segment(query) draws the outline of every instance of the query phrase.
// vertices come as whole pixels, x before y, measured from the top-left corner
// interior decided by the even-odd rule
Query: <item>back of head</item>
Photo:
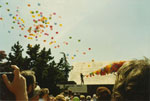
[[[40,96],[41,92],[41,89],[39,85],[38,84],[34,90],[32,98],[29,100],[34,101],[39,101]]]
[[[97,98],[96,94],[93,94],[93,97],[91,98],[96,99]]]
[[[107,100],[107,101],[111,100],[111,91],[106,87],[98,87],[96,91],[97,99],[99,101],[103,101]]]
[[[22,74],[26,79],[27,84],[27,88],[28,88],[30,84],[34,84],[36,81],[35,75],[34,71],[29,70],[25,70],[21,72],[21,76]]]
[[[112,96],[114,100],[128,100],[145,101],[149,100],[150,88],[149,86],[150,82],[150,60],[148,59],[144,59],[146,60],[134,60],[127,62],[118,70],[118,74],[116,80],[113,90],[113,94]]]
[[[80,99],[81,101],[85,101],[85,96],[84,95],[80,95]]]
[[[73,101],[80,101],[79,97],[75,96],[74,95]]]
[[[56,97],[56,101],[65,101],[65,97],[64,96],[60,94],[61,95],[57,95]]]
[[[31,98],[33,97],[34,90],[36,87],[36,79],[34,71],[29,70],[25,70],[21,72],[21,76],[22,75],[26,78],[26,82],[27,86],[28,97]]]
[[[49,89],[47,88],[43,88],[41,89],[40,98],[47,99],[49,96]]]
[[[86,98],[86,101],[91,101],[91,96],[89,94]]]

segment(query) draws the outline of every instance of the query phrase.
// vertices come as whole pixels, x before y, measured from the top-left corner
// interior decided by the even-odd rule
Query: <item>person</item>
[[[34,92],[35,89],[37,85],[35,74],[35,72],[30,70],[25,70],[21,72],[21,75],[25,77],[26,78],[27,86],[27,91],[29,100],[32,99]]]
[[[97,101],[110,101],[111,99],[111,91],[106,87],[98,87],[96,90]]]
[[[86,101],[85,96],[84,95],[80,95],[80,101]]]
[[[91,101],[96,101],[97,97],[96,98],[96,94],[93,94],[93,97]]]
[[[27,101],[28,101],[28,99],[26,87],[26,79],[21,75],[20,70],[16,65],[12,65],[10,66],[14,69],[14,73],[12,74],[14,74],[14,78],[12,82],[8,79],[7,75],[5,74],[2,75],[3,80],[6,86],[9,90],[11,92],[16,96],[16,101],[22,101],[20,100]]]
[[[113,101],[127,101],[131,100],[138,101],[150,101],[150,60],[146,58],[145,59],[139,60],[132,60],[128,62],[127,62],[118,70],[116,79],[115,84],[113,89],[112,100]]]
[[[32,98],[31,97],[30,101],[39,101],[40,99],[41,89],[39,85],[38,84],[34,90],[34,92]]]
[[[40,98],[44,99],[42,100],[45,101],[49,101],[49,89],[47,88],[42,88],[41,91]]]
[[[65,90],[64,93],[65,101],[69,101],[70,100],[69,95],[69,90]]]
[[[91,101],[91,96],[89,95],[86,96],[86,101]]]
[[[60,94],[58,95],[57,95],[55,99],[57,100],[55,101],[65,101],[65,99],[64,95]]]
[[[74,96],[72,100],[73,101],[80,101],[79,97],[78,96]]]
[[[81,81],[81,85],[84,85],[84,76],[81,72],[80,74]]]

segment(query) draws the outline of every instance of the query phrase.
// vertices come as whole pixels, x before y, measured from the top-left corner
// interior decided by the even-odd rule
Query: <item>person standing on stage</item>
[[[80,74],[81,81],[81,85],[84,85],[84,76],[81,72]]]

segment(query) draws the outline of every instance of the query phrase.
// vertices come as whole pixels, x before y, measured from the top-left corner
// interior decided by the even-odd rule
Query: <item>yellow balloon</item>
[[[60,27],[62,27],[62,24],[59,24]]]
[[[74,59],[74,57],[71,58]]]
[[[40,14],[37,15],[40,16]]]
[[[53,43],[54,42],[50,42],[49,45],[52,45]]]
[[[35,15],[32,15],[33,18],[35,18]]]
[[[31,43],[29,46],[32,47]]]
[[[31,37],[29,37],[27,38],[32,40],[34,38]]]

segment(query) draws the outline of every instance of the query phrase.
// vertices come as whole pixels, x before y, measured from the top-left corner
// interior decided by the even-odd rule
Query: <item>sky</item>
[[[97,61],[115,61],[135,59],[140,59],[144,57],[142,56],[150,57],[150,45],[148,45],[150,42],[150,12],[149,14],[150,5],[149,7],[150,1],[148,0],[0,0],[0,50],[4,50],[8,53],[11,52],[11,46],[15,44],[18,40],[26,51],[27,44],[35,45],[40,43],[41,47],[51,48],[52,54],[57,62],[62,56],[61,52],[65,52],[67,56],[69,63],[72,64],[78,62],[91,62],[92,60]],[[33,20],[41,19],[43,15],[48,20],[44,22],[49,22],[50,24],[39,22],[35,23]],[[45,28],[39,27],[40,33],[34,32],[36,27],[41,24]],[[39,16],[40,12],[44,14]],[[36,36],[31,36],[30,34],[34,34]],[[33,28],[29,31],[30,26]],[[30,14],[33,10],[34,14]],[[32,37],[32,40],[27,38]],[[21,28],[25,28],[22,31]],[[45,32],[41,32],[42,29]],[[53,29],[50,28],[52,25]],[[21,24],[16,24],[19,22]],[[12,17],[16,17],[16,19]],[[51,17],[51,19],[48,18]],[[48,25],[48,27],[45,26]]]

